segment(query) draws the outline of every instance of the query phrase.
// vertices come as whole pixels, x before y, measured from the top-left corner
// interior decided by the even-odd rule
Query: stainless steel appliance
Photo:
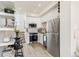
[[[59,32],[60,34],[60,21],[59,20],[61,19],[58,18],[48,21],[47,26],[48,27],[47,32],[47,49],[50,54],[56,57],[59,57],[60,55],[60,40],[59,36],[60,38]]]

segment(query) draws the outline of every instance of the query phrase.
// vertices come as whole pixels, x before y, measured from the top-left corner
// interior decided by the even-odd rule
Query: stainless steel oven
[[[33,42],[38,40],[38,34],[36,33],[30,33],[29,37],[30,35],[29,39],[30,37],[30,42]]]

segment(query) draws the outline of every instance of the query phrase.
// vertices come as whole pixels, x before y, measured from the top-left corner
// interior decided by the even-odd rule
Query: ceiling
[[[8,8],[14,9],[14,3],[9,1],[0,1],[0,10],[1,10],[7,7]]]
[[[0,9],[5,7],[14,8],[12,9],[16,8],[14,6],[18,5],[19,9],[25,9],[28,16],[40,16],[45,13],[54,6],[57,2],[58,1],[14,1],[16,2],[4,1],[5,2],[0,1]]]

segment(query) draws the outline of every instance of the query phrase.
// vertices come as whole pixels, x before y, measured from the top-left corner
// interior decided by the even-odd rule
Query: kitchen
[[[60,14],[59,16],[60,10],[60,2],[56,1],[49,1],[45,2],[47,1],[40,2],[42,1],[37,2],[39,1],[34,2],[36,1],[30,1],[32,2],[28,1],[24,2],[25,1],[11,2],[10,1],[8,2],[5,1],[0,3],[2,7],[0,7],[0,11],[2,12],[0,20],[1,18],[2,20],[0,21],[5,23],[0,24],[0,30],[2,34],[0,34],[0,39],[3,39],[1,40],[5,42],[0,44],[2,48],[0,50],[0,56],[3,57],[7,57],[7,56],[11,57],[15,55],[15,57],[24,57],[22,56],[27,57],[54,57],[52,56],[59,57],[60,55],[60,40],[59,36],[60,32]],[[9,50],[10,48],[12,49],[11,52],[7,51],[4,50],[8,48],[7,46],[9,46]],[[4,11],[5,9],[5,8],[9,8],[8,10],[13,12]],[[19,52],[16,51],[19,49],[21,49],[21,51]],[[11,40],[10,39],[14,41],[10,42],[9,41]],[[21,39],[22,43],[19,43]],[[16,42],[14,43],[11,42]],[[9,54],[11,53],[12,55]],[[18,54],[20,53],[21,55]],[[16,46],[17,44],[17,48]],[[4,44],[5,43],[7,44]]]

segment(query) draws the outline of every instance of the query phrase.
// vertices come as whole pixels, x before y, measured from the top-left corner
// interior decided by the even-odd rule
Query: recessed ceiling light
[[[39,4],[38,3],[38,7],[41,7],[43,5]]]

